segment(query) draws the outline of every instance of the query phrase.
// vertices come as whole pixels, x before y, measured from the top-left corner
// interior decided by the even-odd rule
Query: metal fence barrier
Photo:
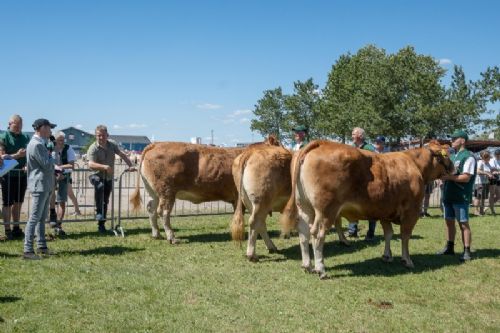
[[[128,167],[123,163],[115,163],[115,177],[108,210],[108,219],[115,234],[124,235],[121,225],[121,220],[144,219],[148,219],[148,214],[146,208],[146,203],[150,200],[149,196],[145,190],[142,180],[140,180],[140,191],[143,204],[141,208],[138,212],[133,212],[129,200],[131,193],[135,190],[137,178],[136,172],[125,172]],[[63,223],[87,222],[96,222],[95,217],[94,187],[90,182],[88,178],[94,171],[89,169],[84,163],[77,163],[71,175],[72,181],[72,189],[77,200],[77,204],[81,215],[76,214],[78,209],[72,201],[69,196],[66,205],[66,212]],[[172,216],[191,216],[202,215],[233,214],[233,209],[232,205],[221,201],[194,204],[188,201],[180,200],[176,200],[172,214]],[[9,225],[26,224],[30,214],[31,203],[29,191],[26,191],[20,214],[20,222],[15,222],[5,223],[2,218],[0,225],[11,224]],[[17,182],[16,184],[8,184],[19,187],[21,183],[20,177],[4,177],[2,179],[2,187],[7,186],[6,181]],[[22,177],[26,177],[25,171],[15,171]]]
[[[108,214],[111,227],[115,234],[123,236],[124,232],[121,224],[122,220],[143,219],[147,219],[146,203],[150,200],[149,196],[145,190],[142,180],[140,180],[140,184],[141,196],[143,204],[141,208],[138,212],[133,212],[129,200],[130,194],[134,191],[136,186],[137,176],[135,172],[125,172],[128,166],[123,163],[115,163],[115,176],[113,188],[108,209]],[[66,212],[63,223],[86,222],[95,222],[94,187],[89,181],[88,176],[95,171],[88,169],[85,164],[80,162],[79,164],[75,164],[75,168],[72,173],[72,188],[77,200],[81,215],[76,215],[77,209],[69,197],[66,207]],[[182,200],[176,200],[172,214],[172,216],[186,216],[228,214],[233,213],[233,208],[231,204],[220,201],[197,204]],[[15,222],[6,223],[2,221],[1,225],[10,224],[25,224],[29,217],[31,200],[28,190],[25,195],[24,203],[21,209],[20,222]],[[433,208],[440,207],[441,191],[439,187],[435,186],[431,194],[428,207]],[[16,181],[20,183],[20,177],[12,177],[9,179]],[[2,181],[2,187],[7,185],[4,178]],[[21,172],[24,176],[26,175],[22,170]]]

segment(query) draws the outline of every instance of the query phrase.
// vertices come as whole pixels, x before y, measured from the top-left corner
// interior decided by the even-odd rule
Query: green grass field
[[[280,239],[276,214],[268,222],[273,240],[281,251],[277,254],[268,254],[261,239],[258,243],[259,263],[251,263],[244,259],[245,243],[242,248],[229,240],[228,227],[230,215],[174,218],[172,222],[181,244],[171,246],[164,240],[151,240],[148,221],[123,222],[127,231],[126,238],[97,235],[95,223],[66,225],[68,236],[48,243],[50,248],[58,252],[57,256],[38,261],[21,260],[22,241],[0,242],[0,332],[500,332],[500,219],[489,216],[472,219],[474,261],[460,265],[458,255],[442,257],[433,254],[444,245],[444,223],[440,217],[420,219],[409,246],[416,269],[408,270],[399,263],[400,253],[399,228],[395,225],[395,238],[392,243],[394,263],[382,263],[383,242],[379,225],[375,243],[366,243],[360,238],[349,247],[342,246],[334,234],[328,235],[325,250],[327,272],[331,278],[322,282],[318,276],[304,273],[300,268],[300,253],[297,237]],[[361,222],[361,236],[366,230],[366,222]]]

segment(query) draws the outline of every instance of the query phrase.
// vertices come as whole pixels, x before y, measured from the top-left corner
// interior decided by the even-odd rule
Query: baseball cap
[[[456,130],[451,136],[452,139],[461,138],[465,139],[466,141],[470,138],[468,138],[468,134],[465,131],[461,130]]]
[[[306,126],[303,125],[299,125],[291,129],[295,132],[307,132],[308,130]]]
[[[50,123],[50,121],[46,119],[42,118],[39,119],[35,120],[32,126],[33,126],[34,129],[37,130],[43,126],[46,125],[53,129],[58,125]]]
[[[386,140],[384,136],[377,136],[375,140],[375,142],[381,142],[385,143]]]

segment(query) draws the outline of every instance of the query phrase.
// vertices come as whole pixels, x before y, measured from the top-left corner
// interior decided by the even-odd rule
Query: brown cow
[[[250,261],[258,261],[255,249],[256,241],[258,234],[262,237],[270,253],[278,251],[276,247],[268,236],[266,224],[266,216],[272,212],[282,211],[288,201],[291,192],[290,169],[290,164],[292,157],[292,153],[281,146],[260,145],[249,148],[235,159],[232,167],[234,180],[238,191],[238,199],[231,226],[232,239],[241,242],[244,238],[244,206],[250,211],[249,224],[249,236],[247,250],[247,256]]]
[[[321,278],[326,278],[323,256],[323,248],[325,236],[331,225],[344,217],[349,220],[380,219],[384,231],[385,247],[383,260],[392,261],[390,242],[393,233],[391,222],[400,225],[402,245],[402,260],[407,267],[414,267],[409,255],[408,244],[413,228],[419,218],[420,206],[424,193],[425,184],[453,170],[453,165],[449,158],[446,147],[432,141],[427,147],[400,152],[377,154],[338,143],[323,141],[314,141],[294,157],[292,164],[292,194],[280,220],[284,233],[295,227],[299,230],[300,245],[302,254],[302,267],[311,272],[311,265],[309,253],[309,239],[312,234],[315,263],[314,272],[319,273]]]
[[[231,168],[234,160],[245,148],[223,148],[176,142],[159,142],[148,145],[143,152],[138,174],[136,188],[130,200],[134,209],[138,209],[141,202],[139,187],[139,174],[142,178],[147,191],[152,199],[148,203],[147,208],[152,229],[152,238],[160,238],[157,222],[158,215],[162,216],[167,239],[171,243],[175,243],[176,241],[170,222],[170,215],[176,198],[197,203],[220,200],[231,203],[235,206],[238,194],[233,180]]]

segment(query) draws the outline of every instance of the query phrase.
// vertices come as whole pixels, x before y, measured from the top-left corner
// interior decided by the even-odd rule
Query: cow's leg
[[[392,262],[393,260],[390,244],[391,238],[392,240],[393,232],[392,223],[387,221],[380,221],[382,226],[384,235],[385,243],[384,253],[382,257],[382,259],[386,262]]]
[[[314,261],[315,265],[314,272],[319,274],[321,279],[326,278],[326,275],[324,263],[323,250],[325,238],[325,230],[329,230],[331,223],[325,216],[322,211],[315,211],[315,216],[313,226],[311,232],[313,239],[312,246],[313,244]],[[317,231],[314,234],[313,231]]]
[[[269,253],[277,253],[278,251],[277,247],[275,245],[270,238],[268,232],[266,222],[266,218],[264,217],[261,222],[260,225],[259,230],[259,234],[264,241],[267,249],[268,249]]]
[[[417,217],[412,219],[402,220],[400,228],[401,232],[402,250],[402,256],[401,260],[405,267],[410,268],[414,268],[414,265],[410,257],[409,252],[409,240],[412,234],[412,231],[416,223]]]
[[[257,228],[259,224],[259,212],[261,208],[259,204],[254,204],[249,218],[249,234],[247,246],[247,250],[246,254],[248,259],[253,262],[257,262],[258,260],[255,249],[258,232]]]
[[[344,234],[342,230],[342,220],[340,216],[335,220],[334,226],[335,224],[335,229],[339,238],[340,242],[347,246],[350,246],[350,241],[348,241]]]
[[[167,238],[167,239],[171,244],[175,244],[177,241],[175,238],[174,232],[171,226],[170,220],[170,216],[175,202],[175,195],[174,197],[166,198],[164,202],[163,203],[163,214],[162,218],[163,218],[164,227]]]
[[[319,274],[321,279],[325,279],[327,277],[324,264],[323,250],[324,246],[325,236],[325,230],[322,226],[317,235],[313,237],[313,245],[314,259],[315,265],[314,272]]]
[[[297,225],[297,229],[299,234],[299,242],[301,250],[302,260],[302,268],[307,272],[312,272],[311,262],[310,257],[309,249],[310,231],[308,223],[307,224],[308,219],[307,215],[301,210],[299,210],[299,220]]]
[[[157,211],[158,203],[158,199],[157,197],[153,197],[153,199],[149,201],[147,205],[147,209],[151,226],[152,230],[152,238],[156,239],[160,239],[160,235],[159,228],[157,222],[158,215]]]

